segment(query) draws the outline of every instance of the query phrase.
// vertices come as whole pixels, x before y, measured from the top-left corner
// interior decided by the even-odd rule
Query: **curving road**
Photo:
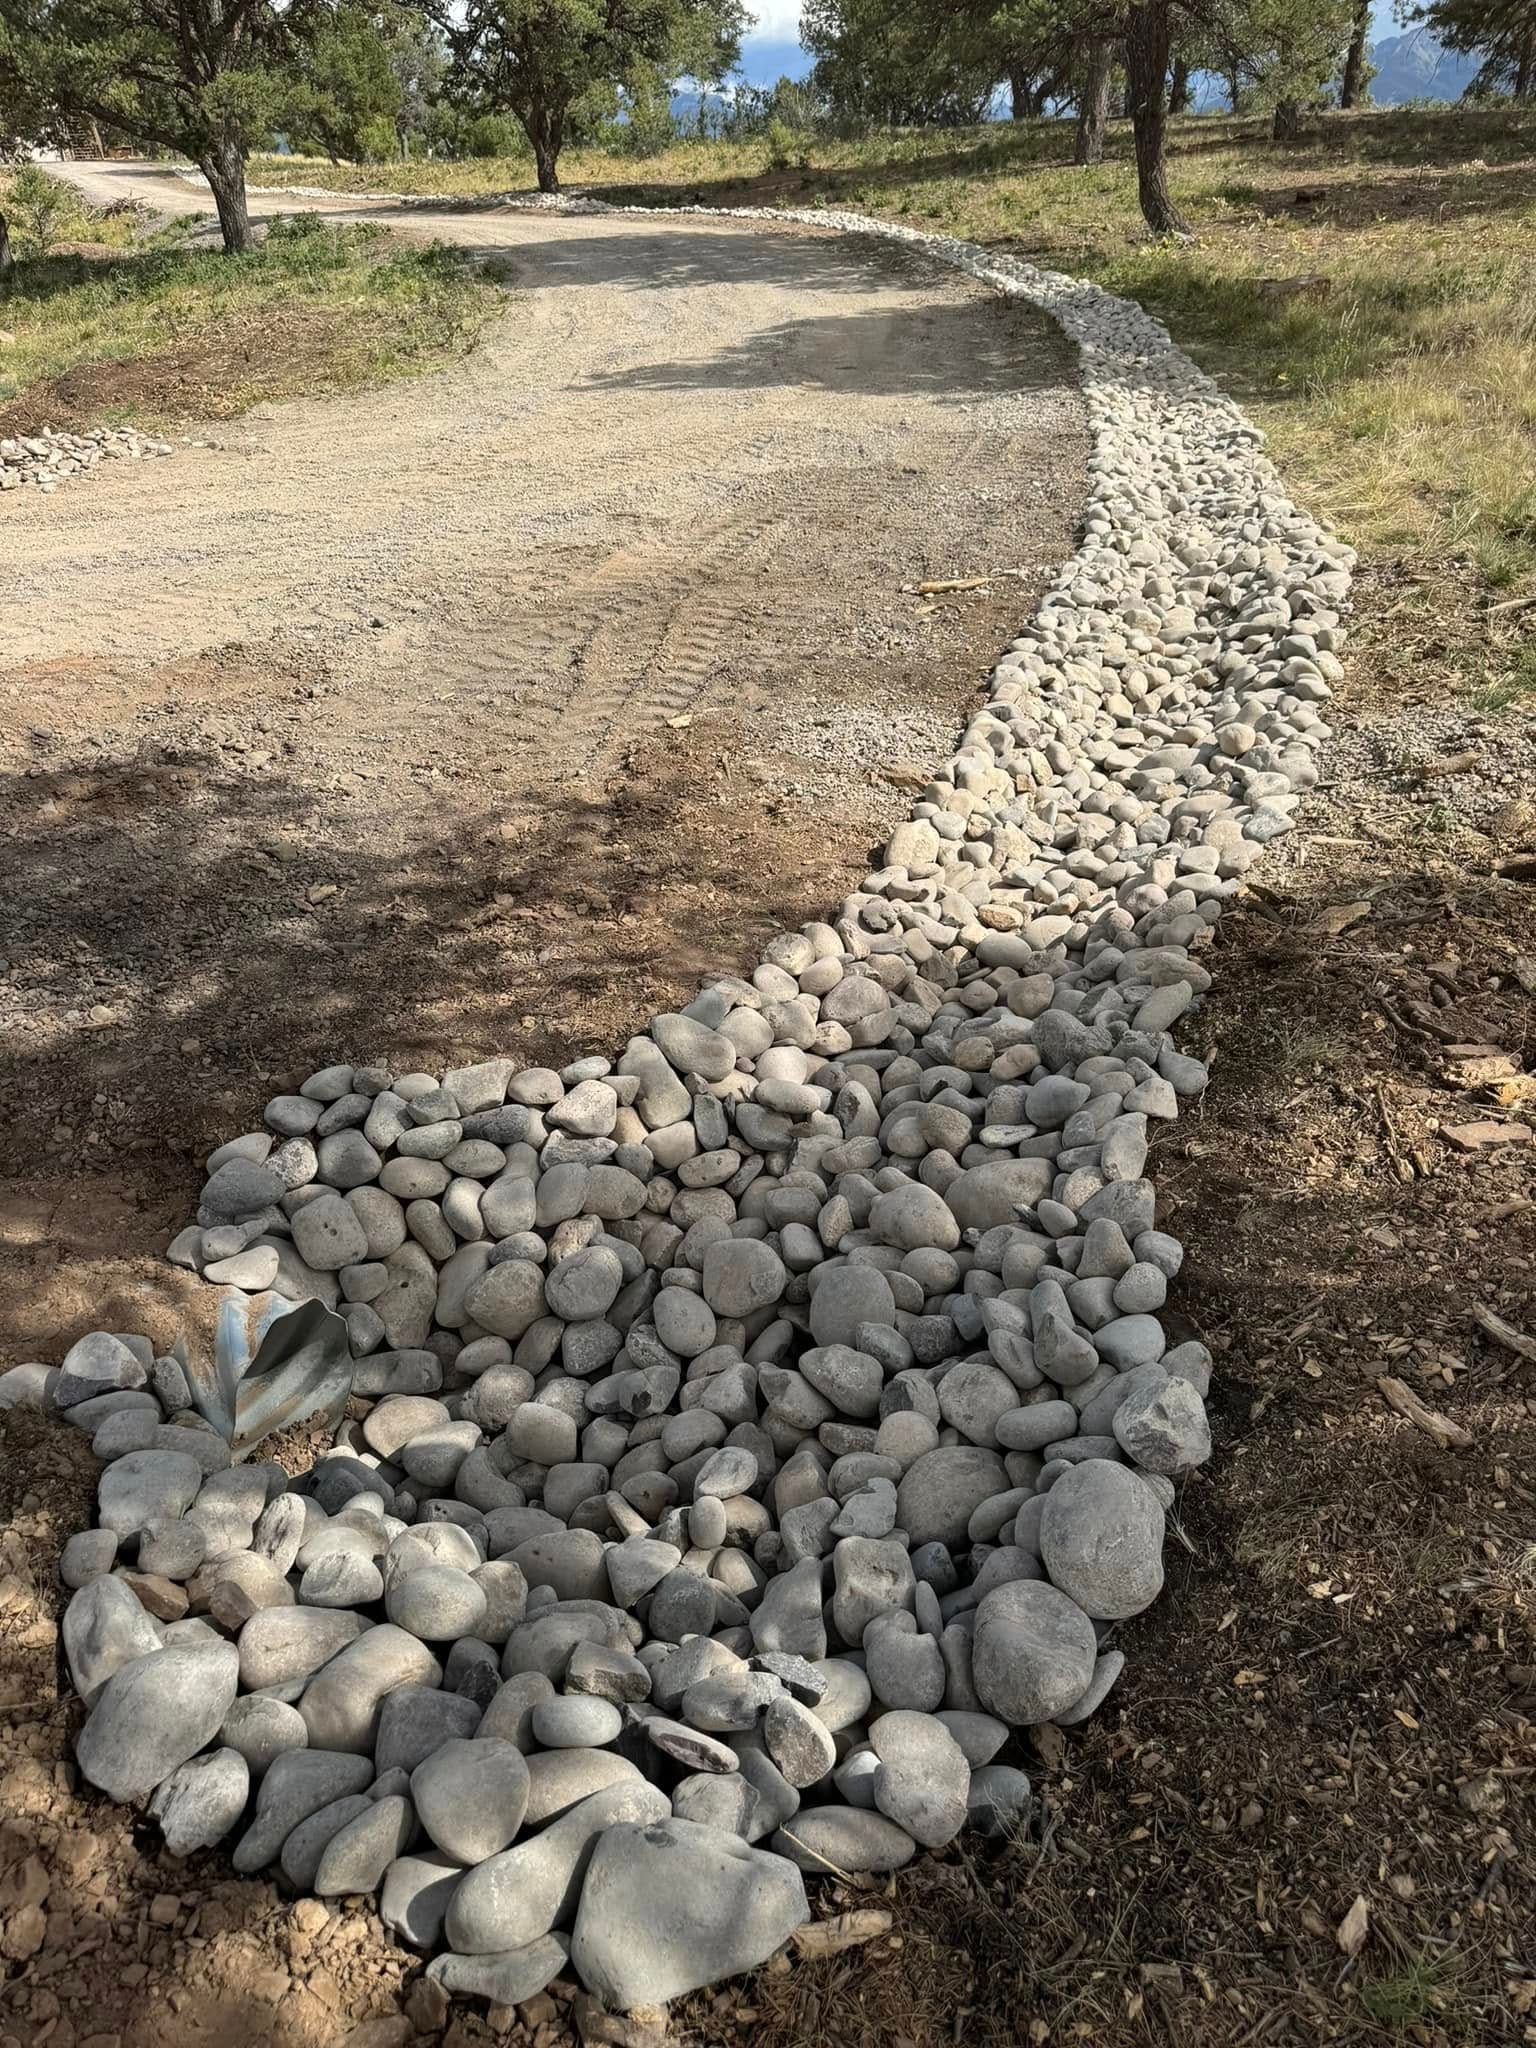
[[[830,234],[693,219],[410,210],[353,200],[320,207],[499,256],[513,274],[507,310],[475,352],[445,372],[351,397],[268,406],[165,461],[110,465],[84,485],[0,500],[0,1023],[13,1081],[0,1155],[0,1364],[87,1326],[140,1328],[168,1273],[148,1256],[180,1218],[194,1176],[178,1164],[312,1064],[353,1055],[434,1066],[498,1049],[556,1062],[614,1045],[639,1017],[682,999],[701,970],[747,963],[766,932],[834,906],[960,729],[984,674],[1070,546],[1085,487],[1086,432],[1068,350],[1050,324],[910,255]],[[154,166],[63,166],[91,197],[207,211],[200,190]],[[1003,570],[1010,579],[925,603],[912,583]],[[254,193],[257,214],[317,203]]]
[[[1040,485],[1067,465],[1065,507],[1077,504],[1080,429],[1059,343],[1041,321],[899,255],[834,236],[700,221],[424,211],[253,193],[253,212],[317,210],[454,241],[511,265],[514,303],[481,349],[450,372],[367,395],[265,408],[222,443],[28,505],[12,555],[13,601],[0,620],[0,664],[68,655],[161,660],[284,631],[403,678],[429,659],[437,683],[496,693],[524,741],[579,747],[584,772],[629,731],[694,709],[731,670],[734,641],[749,628],[775,664],[805,659],[832,629],[824,608],[850,589],[993,565],[997,532],[1024,514],[1023,533],[1002,543],[1008,567],[1038,556],[1029,515]],[[91,199],[138,198],[164,212],[204,210],[202,189],[164,169],[112,163],[60,167]]]

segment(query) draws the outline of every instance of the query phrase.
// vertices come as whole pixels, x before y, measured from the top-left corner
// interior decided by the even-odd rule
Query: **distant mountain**
[[[1369,50],[1374,72],[1369,91],[1369,104],[1386,107],[1417,100],[1451,102],[1459,99],[1479,70],[1478,60],[1445,50],[1427,26],[1422,24],[1374,43]],[[797,41],[748,37],[743,42],[740,72],[746,84],[771,87],[782,75],[801,79],[810,71],[812,59]],[[1215,74],[1197,73],[1191,81],[1192,105],[1196,112],[1219,112],[1227,108],[1227,83]],[[686,126],[696,123],[701,97],[697,90],[678,90],[672,97],[672,111]],[[1006,115],[1007,96],[1001,91],[996,118]],[[707,103],[712,114],[720,110],[722,102],[711,94]]]
[[[1370,58],[1376,72],[1370,83],[1370,102],[1387,107],[1418,99],[1453,101],[1459,99],[1479,70],[1478,59],[1447,51],[1438,42],[1427,25],[1419,25],[1402,34],[1380,40],[1371,46]]]

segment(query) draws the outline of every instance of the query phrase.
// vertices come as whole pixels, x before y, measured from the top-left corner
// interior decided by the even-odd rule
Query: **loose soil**
[[[674,2011],[677,2038],[756,2048],[1415,2042],[1426,2047],[1536,2040],[1530,1856],[1536,1778],[1536,1387],[1531,1362],[1488,1341],[1471,1320],[1478,1303],[1531,1331],[1524,1285],[1536,1249],[1528,1117],[1536,899],[1499,865],[1528,845],[1536,758],[1509,721],[1489,724],[1441,700],[1431,667],[1413,704],[1378,678],[1395,591],[1370,578],[1327,784],[1217,933],[1214,990],[1194,1026],[1214,1082],[1201,1107],[1164,1135],[1155,1167],[1170,1227],[1190,1246],[1174,1298],[1176,1334],[1199,1334],[1217,1353],[1216,1459],[1186,1487],[1163,1600],[1121,1633],[1129,1670],[1106,1709],[1084,1730],[1019,1741],[1042,1811],[1029,1838],[997,1850],[968,1842],[871,1890],[828,1887],[825,1910],[878,1903],[895,1915],[871,1945],[819,1963],[783,1963]],[[29,965],[0,1356],[50,1355],[89,1324],[164,1327],[177,1306],[149,1252],[185,1218],[197,1155],[310,1060],[354,1052],[430,1062],[500,1044],[532,1058],[605,1047],[707,961],[749,958],[768,925],[826,909],[856,864],[855,834],[906,802],[903,762],[932,758],[919,724],[868,741],[868,720],[959,716],[968,677],[1025,611],[1026,588],[919,621],[835,565],[840,644],[767,693],[626,734],[586,791],[559,788],[537,810],[507,810],[503,769],[418,738],[422,696],[383,706],[378,752],[329,755],[364,670],[304,644],[205,652],[147,667],[51,658],[50,742],[19,718],[12,894],[33,921],[0,952]],[[0,1418],[0,1683],[13,1733],[0,1769],[0,2043],[398,2048],[417,2033],[451,2048],[656,2038],[602,2028],[565,1986],[519,2014],[437,2011],[411,1988],[417,1966],[347,1910],[232,1882],[216,1856],[177,1867],[64,1763],[75,1710],[57,1688],[55,1558],[92,1485],[88,1450],[66,1431],[19,1413]],[[1378,1376],[1391,1373],[1471,1434],[1448,1451],[1387,1409]],[[419,822],[399,853],[375,855],[382,794],[406,790]],[[1463,1152],[1443,1132],[1476,1120],[1507,1123],[1509,1137]],[[1363,1900],[1364,1940],[1351,1956],[1338,1937]]]

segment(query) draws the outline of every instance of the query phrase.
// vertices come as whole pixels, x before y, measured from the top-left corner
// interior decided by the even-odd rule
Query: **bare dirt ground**
[[[1326,784],[1215,939],[1216,983],[1191,1039],[1214,1063],[1205,1103],[1166,1134],[1156,1166],[1169,1224],[1191,1247],[1173,1302],[1178,1331],[1215,1349],[1217,1457],[1185,1490],[1164,1599],[1125,1631],[1126,1679],[1090,1727],[1019,1743],[1042,1803],[1030,1838],[998,1850],[968,1842],[871,1889],[827,1887],[822,1910],[876,1904],[895,1914],[888,1936],[828,1961],[783,1963],[673,2011],[674,2038],[735,2048],[1311,2048],[1316,2042],[1457,2048],[1536,2041],[1532,1826],[1536,1813],[1536,1364],[1477,1325],[1479,1305],[1534,1333],[1528,1282],[1536,1240],[1525,1071],[1536,1062],[1536,899],[1516,860],[1536,775],[1532,737],[1449,702],[1428,648],[1409,692],[1381,649],[1395,594],[1387,568],[1361,582],[1361,621]],[[698,724],[636,740],[631,796],[589,809],[558,845],[592,908],[549,886],[534,839],[502,853],[481,929],[451,916],[455,865],[489,860],[451,821],[464,792],[438,788],[439,836],[383,895],[365,871],[309,910],[322,865],[249,856],[254,769],[223,746],[171,764],[126,760],[46,794],[67,834],[25,889],[86,996],[114,996],[103,962],[142,955],[130,882],[138,844],[162,879],[151,910],[175,941],[127,1027],[65,1027],[7,1102],[29,1132],[57,1113],[59,1077],[89,1054],[111,1085],[38,1155],[42,1197],[27,1217],[0,1354],[55,1348],[68,1320],[141,1320],[150,1268],[115,1251],[182,1222],[196,1143],[236,1128],[292,1048],[341,1049],[363,996],[415,1024],[401,1051],[449,1051],[455,1015],[484,1016],[532,1054],[603,1043],[713,948],[749,950],[748,893],[771,884],[789,916],[829,900],[837,850],[823,820],[867,815],[846,765],[797,755],[776,772],[836,792],[830,811],[714,763]],[[564,1985],[517,2014],[435,2009],[412,1986],[417,1970],[355,1906],[328,1915],[228,1877],[216,1856],[177,1867],[120,1813],[75,1791],[56,1675],[57,1545],[85,1514],[93,1461],[70,1434],[17,1414],[0,1420],[0,1695],[11,1726],[0,1764],[0,2048],[333,2048],[479,2048],[658,2038],[606,2029]],[[972,615],[906,624],[860,668],[889,668],[876,717],[936,708],[920,680],[979,668],[1025,594],[1004,587]],[[249,648],[158,672],[163,699],[215,686],[249,705],[269,674]],[[818,666],[803,739],[860,731],[871,698],[831,690],[847,659]],[[287,703],[307,754],[342,705],[298,692],[347,686],[292,655]],[[1390,1411],[1376,1383],[1390,1373],[1467,1435],[1448,1447]],[[510,938],[523,900],[558,922],[555,957]],[[165,879],[216,832],[208,895]],[[920,670],[909,638],[939,631],[954,653]],[[1467,1150],[1446,1131],[1503,1122],[1507,1139]],[[264,824],[277,843],[294,822],[281,785]],[[444,930],[414,910],[426,878]],[[113,690],[150,688],[131,668]]]

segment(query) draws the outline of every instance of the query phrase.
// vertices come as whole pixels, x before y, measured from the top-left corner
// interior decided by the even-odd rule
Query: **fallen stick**
[[[1428,1408],[1404,1381],[1384,1374],[1377,1379],[1378,1388],[1393,1409],[1433,1438],[1445,1448],[1467,1448],[1474,1442],[1471,1434],[1439,1413]]]
[[[1003,577],[1017,575],[1016,571],[1000,571],[987,575],[965,578],[925,580],[915,586],[917,594],[924,595],[971,590],[983,587]]]
[[[1536,1340],[1526,1336],[1485,1304],[1474,1304],[1472,1312],[1474,1320],[1490,1339],[1528,1362],[1536,1363]]]

